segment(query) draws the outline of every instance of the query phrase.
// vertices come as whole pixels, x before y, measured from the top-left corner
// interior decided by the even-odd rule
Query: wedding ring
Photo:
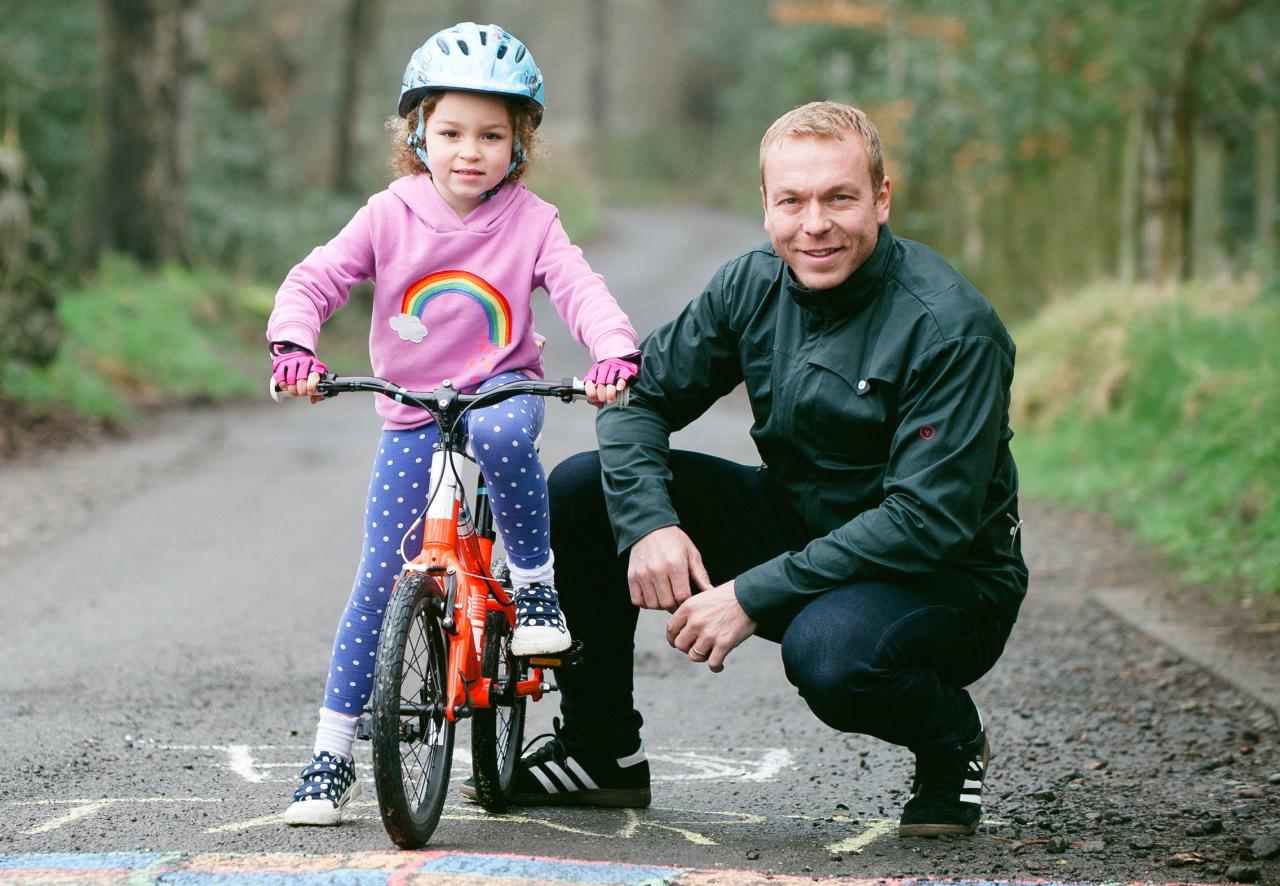
[[[706,658],[704,657],[708,657],[708,653],[703,652],[695,648],[691,648],[691,653],[696,656]]]

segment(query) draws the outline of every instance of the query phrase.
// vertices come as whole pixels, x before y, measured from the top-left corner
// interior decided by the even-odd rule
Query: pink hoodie
[[[270,341],[291,341],[315,351],[321,325],[347,301],[351,287],[368,279],[376,281],[369,341],[373,373],[410,389],[431,390],[448,378],[461,390],[471,390],[483,380],[505,371],[520,370],[540,378],[544,371],[534,329],[531,296],[533,289],[543,287],[576,340],[587,348],[595,361],[637,351],[637,336],[628,318],[564,232],[556,209],[518,184],[506,186],[462,220],[440,196],[426,174],[403,177],[370,199],[335,238],[315,249],[291,270],[278,291],[266,333]],[[409,429],[430,419],[425,412],[378,396],[375,403],[386,429]]]

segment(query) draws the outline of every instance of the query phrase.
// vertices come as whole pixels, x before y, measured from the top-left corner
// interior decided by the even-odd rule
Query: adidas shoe
[[[905,804],[898,831],[899,837],[934,837],[944,835],[971,835],[976,831],[981,817],[981,796],[989,760],[989,745],[985,730],[980,728],[978,736],[965,744],[951,749],[917,754],[911,799]]]
[[[536,655],[547,655],[564,651],[570,648],[572,640],[559,606],[557,592],[552,584],[541,582],[530,585],[517,587],[515,594],[516,617],[510,652],[517,657]]]
[[[549,741],[520,761],[512,803],[518,805],[545,805],[641,808],[649,806],[651,799],[649,767],[642,742],[635,752],[619,757],[591,750],[571,750],[559,735],[559,722],[557,718],[554,722],[555,733]],[[476,800],[474,781],[469,779],[460,786],[462,797]]]
[[[300,773],[301,783],[294,794],[294,800],[284,813],[286,824],[293,825],[331,826],[340,824],[344,807],[361,794],[361,786],[356,777],[353,760],[323,752],[315,755],[309,765]]]

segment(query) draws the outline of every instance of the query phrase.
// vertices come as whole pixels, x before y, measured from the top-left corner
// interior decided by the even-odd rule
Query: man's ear
[[[762,205],[764,216],[764,229],[768,234],[770,231],[767,197],[763,182],[760,187],[760,191],[762,200]]]
[[[891,193],[891,182],[889,177],[885,176],[882,182],[881,188],[876,199],[878,224],[882,225],[887,223],[890,215]]]

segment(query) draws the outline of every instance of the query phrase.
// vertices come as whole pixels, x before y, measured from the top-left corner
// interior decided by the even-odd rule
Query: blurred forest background
[[[1280,288],[1275,269],[1280,149],[1280,4],[1275,0],[638,0],[221,0],[0,0],[0,408],[27,424],[48,420],[55,405],[75,417],[110,417],[175,394],[203,398],[255,390],[257,375],[222,372],[233,353],[258,358],[261,317],[282,274],[390,179],[388,119],[408,55],[434,31],[460,20],[500,23],[531,46],[548,83],[544,151],[530,184],[562,209],[572,235],[590,237],[603,207],[642,201],[686,202],[759,214],[757,148],[765,126],[790,107],[824,97],[867,109],[882,133],[894,189],[893,229],[937,248],[990,297],[1021,344],[1015,423],[1029,488],[1127,519],[1190,565],[1193,577],[1229,584],[1240,595],[1280,596],[1280,372],[1272,343],[1280,332]],[[1163,524],[1149,526],[1153,496],[1168,498]]]

